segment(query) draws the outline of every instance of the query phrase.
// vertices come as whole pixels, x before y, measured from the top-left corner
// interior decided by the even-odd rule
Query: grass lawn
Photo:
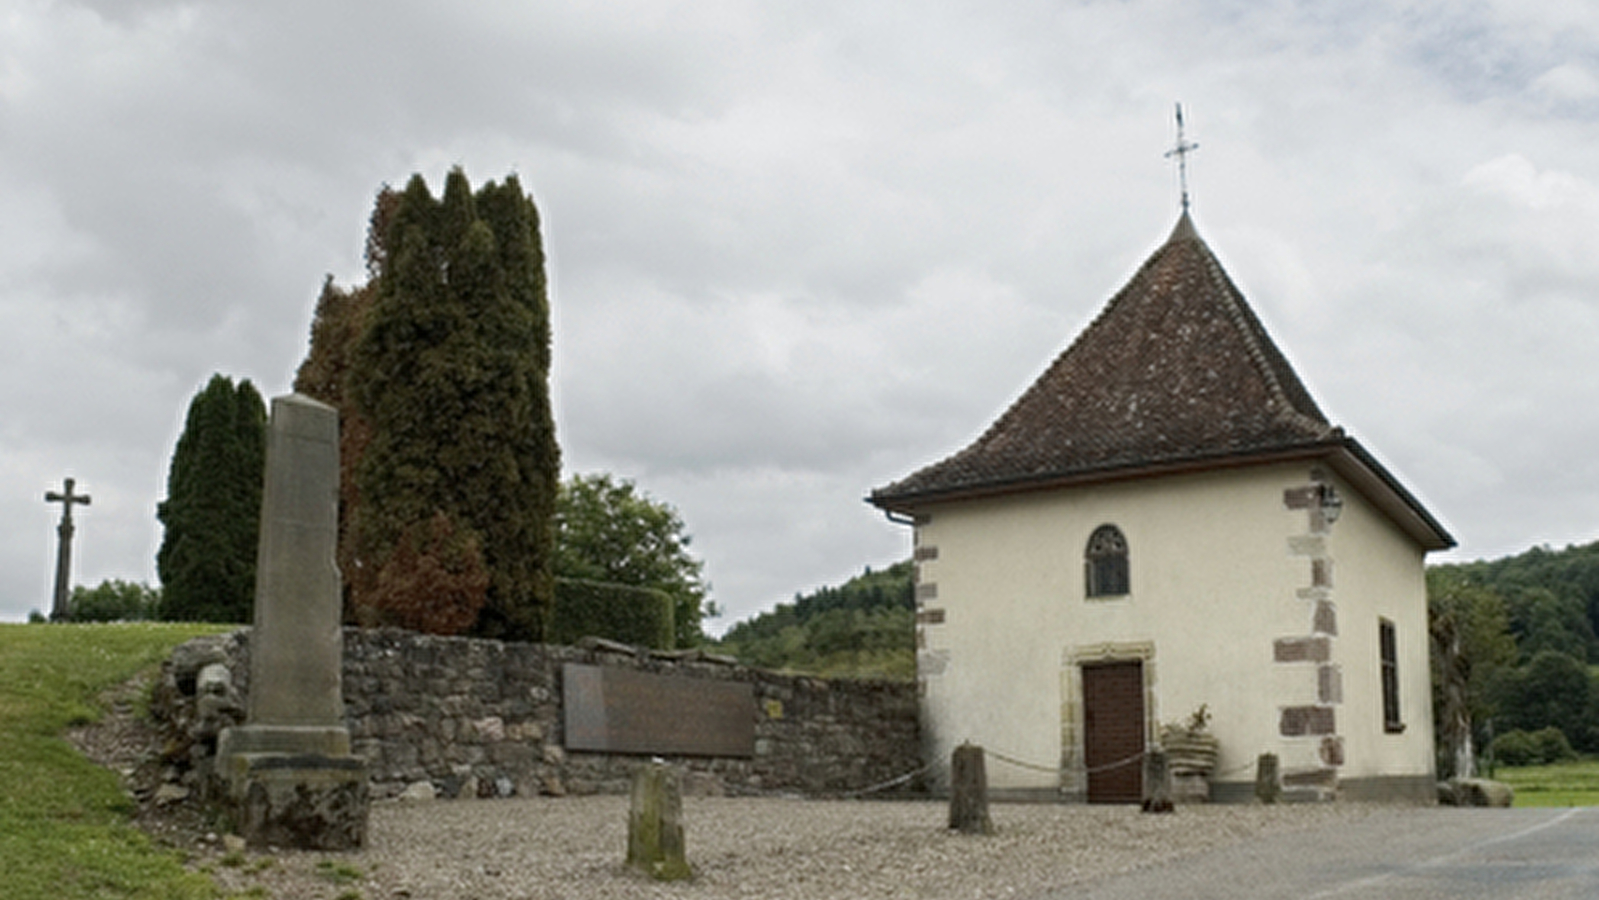
[[[218,889],[208,877],[186,871],[176,853],[158,847],[128,821],[133,804],[120,787],[117,775],[89,762],[61,737],[66,727],[99,719],[96,695],[164,659],[172,647],[196,635],[226,630],[218,625],[132,624],[0,624],[0,874],[0,894],[15,900],[96,898],[145,898],[156,900],[217,897]]]
[[[1515,792],[1514,805],[1518,807],[1555,807],[1599,805],[1599,760],[1586,759],[1579,761],[1516,768],[1499,767],[1494,777],[1512,786]]]

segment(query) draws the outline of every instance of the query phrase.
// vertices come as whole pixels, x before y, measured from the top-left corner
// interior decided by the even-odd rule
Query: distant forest
[[[1435,705],[1440,745],[1449,741],[1451,701],[1447,689],[1452,674],[1461,683],[1469,713],[1467,723],[1480,759],[1490,747],[1493,761],[1510,764],[1558,761],[1580,753],[1599,754],[1599,610],[1599,544],[1595,543],[1557,550],[1542,546],[1498,560],[1432,566],[1427,574],[1433,638]],[[1439,764],[1447,774],[1454,766],[1443,753]]]
[[[823,587],[809,594],[795,596],[794,603],[780,603],[771,611],[733,625],[716,647],[750,665],[777,670],[838,677],[878,677],[907,680],[915,677],[913,566],[908,559],[876,572],[870,568],[836,587]]]
[[[1521,554],[1496,560],[1433,566],[1435,572],[1451,573],[1497,593],[1505,603],[1509,631],[1515,641],[1521,661],[1528,661],[1540,651],[1553,650],[1585,663],[1599,663],[1599,581],[1599,542],[1557,551],[1538,546]]]
[[[1470,732],[1473,755],[1509,764],[1553,761],[1580,753],[1599,755],[1599,542],[1557,550],[1542,546],[1496,560],[1430,566],[1428,572],[1429,610],[1434,642],[1435,711],[1442,774],[1452,773],[1455,764],[1451,750],[1462,729]],[[911,679],[915,676],[913,567],[907,560],[877,571],[869,568],[839,586],[821,588],[731,627],[716,648],[758,667],[830,676]],[[1459,685],[1453,699],[1448,692],[1451,682]]]

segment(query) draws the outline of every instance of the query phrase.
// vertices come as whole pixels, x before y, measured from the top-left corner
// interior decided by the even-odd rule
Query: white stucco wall
[[[1259,752],[1279,752],[1285,768],[1316,766],[1320,737],[1285,739],[1280,735],[1281,707],[1318,702],[1317,665],[1274,663],[1274,639],[1309,634],[1315,603],[1304,595],[1312,577],[1303,542],[1308,513],[1284,507],[1284,490],[1309,484],[1310,464],[1284,464],[1109,484],[928,507],[917,530],[922,590],[919,663],[924,689],[924,726],[930,757],[946,765],[953,748],[966,739],[990,749],[989,784],[996,789],[1059,790],[1059,774],[1018,767],[996,758],[997,753],[1046,767],[1081,765],[1080,662],[1083,658],[1145,658],[1150,723],[1178,721],[1205,703],[1222,746],[1218,769],[1226,780],[1249,781]],[[1349,501],[1344,515],[1326,536],[1325,552],[1335,558],[1333,588],[1340,619],[1333,660],[1343,670],[1343,702],[1338,711],[1338,731],[1345,739],[1346,773],[1430,772],[1430,720],[1426,666],[1425,597],[1419,550],[1341,485]],[[1121,528],[1129,544],[1131,592],[1121,599],[1085,599],[1084,550],[1092,530],[1108,522]],[[1400,632],[1406,734],[1382,736],[1376,629],[1377,615],[1392,618]],[[1083,788],[1068,775],[1066,791]]]
[[[1346,508],[1331,532],[1330,543],[1334,560],[1333,588],[1339,612],[1339,634],[1333,652],[1343,671],[1345,701],[1340,711],[1340,730],[1346,740],[1346,762],[1340,774],[1343,779],[1398,775],[1431,775],[1434,765],[1425,574],[1423,552],[1368,503],[1345,488]],[[1394,622],[1398,647],[1402,734],[1385,734],[1381,701],[1379,619]]]

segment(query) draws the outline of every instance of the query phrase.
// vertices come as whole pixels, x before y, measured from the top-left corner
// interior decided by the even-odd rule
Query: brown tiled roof
[[[1094,473],[1243,457],[1339,443],[1344,437],[1328,421],[1184,213],[1170,236],[1068,349],[975,443],[950,457],[872,493],[871,503],[888,508],[902,508],[910,501],[1010,489]]]

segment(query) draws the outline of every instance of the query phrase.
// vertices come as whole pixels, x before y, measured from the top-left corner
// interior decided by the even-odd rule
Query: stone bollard
[[[1169,813],[1174,811],[1171,780],[1165,751],[1158,748],[1150,748],[1144,755],[1144,776],[1145,796],[1142,806],[1142,811],[1148,813]]]
[[[1256,775],[1255,796],[1262,804],[1272,804],[1279,801],[1282,791],[1278,756],[1270,753],[1263,753],[1258,757]]]
[[[684,833],[681,822],[681,786],[676,773],[662,763],[650,763],[638,769],[633,779],[628,829],[627,865],[659,881],[674,881],[692,878],[692,872],[686,861]]]
[[[994,830],[988,807],[984,751],[980,746],[964,743],[953,751],[951,770],[951,796],[949,828],[967,834],[992,834]]]

